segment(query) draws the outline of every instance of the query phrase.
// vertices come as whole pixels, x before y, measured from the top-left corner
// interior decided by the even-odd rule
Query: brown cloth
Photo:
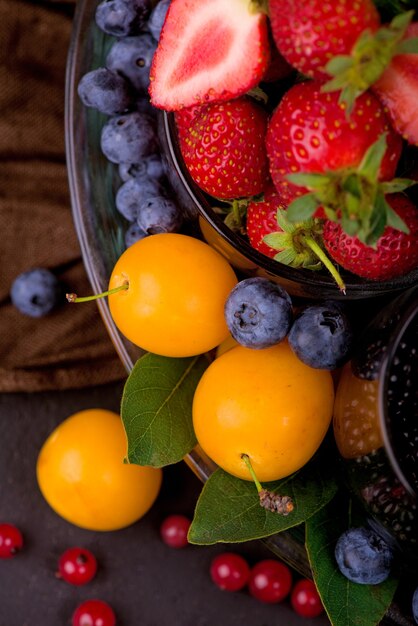
[[[64,103],[65,67],[72,22],[72,9],[67,2],[60,5],[56,2],[32,2],[20,0],[0,0],[0,333],[0,391],[31,391],[90,386],[120,379],[127,376],[103,325],[96,303],[73,305],[65,303],[54,312],[40,319],[33,319],[18,312],[11,303],[9,293],[14,278],[22,272],[35,267],[48,267],[74,291],[84,295],[92,292],[84,270],[72,218],[68,188],[64,144]]]

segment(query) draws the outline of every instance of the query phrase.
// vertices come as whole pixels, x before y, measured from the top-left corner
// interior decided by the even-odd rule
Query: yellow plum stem
[[[243,453],[241,457],[244,461],[256,486],[258,493],[263,489],[262,485],[260,484],[252,466],[249,456],[247,454]]]
[[[100,294],[89,296],[83,297],[79,297],[74,293],[70,293],[66,294],[66,298],[68,302],[73,303],[77,303],[91,301],[99,299],[119,292],[123,290],[127,290],[129,287],[129,282],[125,282],[119,286],[104,292]]]

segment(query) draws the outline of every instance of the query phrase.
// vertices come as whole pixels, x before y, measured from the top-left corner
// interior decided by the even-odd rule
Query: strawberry
[[[189,134],[189,130],[193,122],[196,118],[200,116],[205,107],[200,105],[195,105],[195,106],[183,108],[175,112],[174,114],[177,131],[180,141]]]
[[[348,119],[345,105],[338,102],[338,94],[321,92],[322,83],[315,81],[296,84],[287,92],[273,114],[267,131],[266,142],[272,180],[277,187],[287,179],[290,183],[288,195],[292,193],[294,198],[301,192],[311,192],[294,201],[289,207],[288,218],[295,221],[301,221],[323,210],[320,216],[342,221],[345,229],[371,243],[381,234],[387,219],[383,214],[376,220],[377,205],[382,203],[382,189],[386,192],[404,189],[411,181],[394,181],[380,184],[377,180],[384,181],[392,180],[402,149],[402,139],[392,128],[378,99],[368,92],[358,97]]]
[[[379,238],[375,247],[367,246],[356,237],[351,237],[344,232],[339,224],[327,220],[324,225],[323,238],[326,249],[335,262],[347,270],[357,275],[370,280],[387,280],[401,276],[418,267],[418,210],[408,197],[402,194],[390,194],[387,199],[392,208],[410,229],[408,234],[386,225],[383,235]]]
[[[189,129],[189,134],[181,141],[180,146],[185,164],[192,178],[201,189],[216,198],[229,199],[252,196],[262,192],[268,179],[268,164],[265,146],[265,135],[267,127],[267,112],[247,96],[223,103],[214,103],[207,105],[201,115],[195,118]]]
[[[386,107],[394,128],[411,144],[418,145],[418,117],[416,113],[418,98],[418,54],[397,54],[393,59],[378,81],[373,84],[372,89]],[[418,37],[418,21],[409,25],[404,42]]]
[[[297,223],[291,223],[287,218],[284,198],[277,191],[273,185],[269,183],[262,199],[258,200],[255,199],[248,203],[246,230],[251,246],[263,254],[281,263],[296,268],[307,268],[313,270],[318,270],[325,266],[332,275],[341,291],[345,292],[344,282],[336,269],[323,251],[322,236],[322,220],[310,219]]]
[[[266,13],[262,9],[262,1],[224,0],[172,0],[166,18],[150,71],[150,90],[151,102],[155,107],[173,111],[198,104],[223,101],[243,95],[259,83],[268,67],[270,54]]]
[[[286,208],[280,195],[272,183],[270,182],[265,191],[263,199],[259,200],[253,200],[248,204],[247,213],[246,232],[252,247],[267,256],[273,258],[277,254],[277,250],[272,248],[265,243],[263,239],[265,235],[276,232],[282,229],[279,229],[276,216],[278,208],[284,209]]]
[[[343,0],[333,0],[333,2],[317,0],[269,0],[269,8],[271,24],[274,39],[279,50],[289,63],[305,75],[319,79],[329,78],[325,67],[332,57],[343,54],[349,54],[358,38],[366,29],[373,32],[379,28],[380,18],[372,0],[358,0],[354,2]]]

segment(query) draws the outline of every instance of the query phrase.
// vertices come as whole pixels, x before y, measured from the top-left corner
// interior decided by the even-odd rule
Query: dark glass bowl
[[[198,188],[187,171],[180,151],[175,122],[173,114],[163,113],[163,125],[160,130],[160,138],[166,161],[168,177],[186,209],[191,213],[199,216],[200,227],[205,238],[210,244],[225,256],[234,267],[251,276],[264,276],[281,284],[291,295],[308,299],[334,299],[357,300],[391,295],[418,283],[418,268],[404,276],[386,281],[372,281],[361,278],[347,272],[342,272],[347,292],[345,296],[339,291],[333,278],[325,270],[320,272],[304,269],[296,269],[282,264],[260,253],[252,247],[243,236],[231,230],[223,221],[221,216],[212,209],[213,200]]]
[[[418,286],[406,291],[382,309],[360,338],[351,361],[343,369],[337,389],[334,416],[334,434],[343,461],[348,484],[376,524],[394,541],[398,548],[414,561],[418,558]]]

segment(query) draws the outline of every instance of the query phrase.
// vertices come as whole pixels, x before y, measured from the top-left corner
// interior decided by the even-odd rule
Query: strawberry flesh
[[[251,10],[250,3],[240,0],[172,0],[161,34],[150,72],[150,90],[151,102],[155,107],[173,111],[198,104],[228,100],[243,95],[259,83],[266,71],[270,57],[266,14]]]
[[[400,54],[394,56],[390,64],[377,82],[373,84],[372,89],[386,107],[394,128],[411,144],[418,146],[418,118],[416,111],[418,100],[418,54]],[[418,21],[409,26],[405,39],[418,36]]]

